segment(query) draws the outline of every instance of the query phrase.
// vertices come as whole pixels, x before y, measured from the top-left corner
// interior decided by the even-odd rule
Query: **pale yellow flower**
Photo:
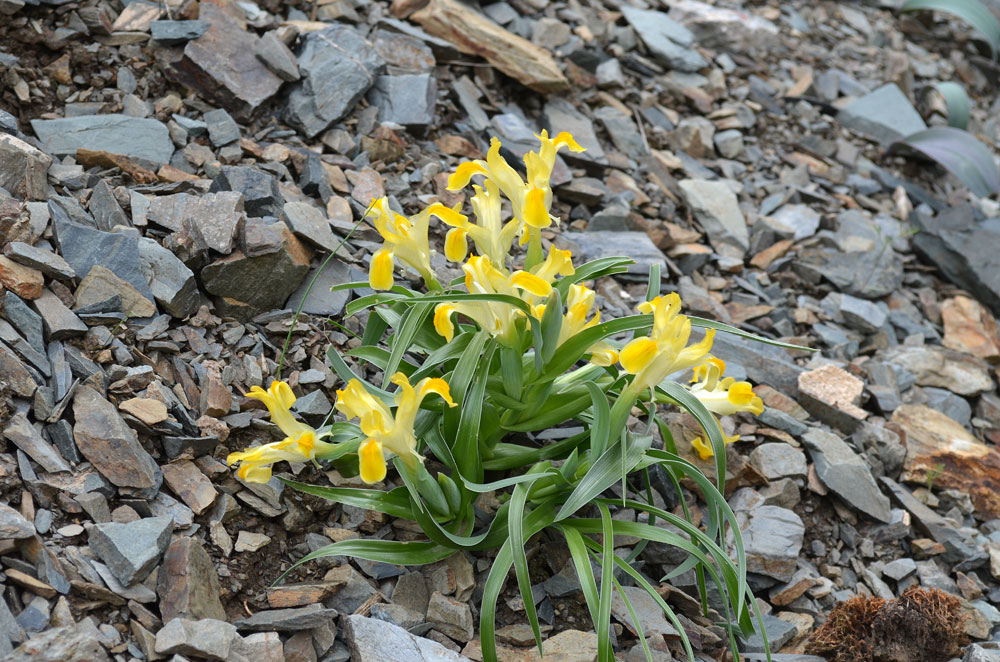
[[[383,247],[374,253],[370,264],[369,282],[372,288],[378,290],[389,290],[394,284],[393,271],[396,259],[403,261],[417,271],[427,284],[436,283],[430,263],[430,251],[428,239],[428,229],[430,216],[435,216],[447,222],[454,222],[461,214],[439,203],[433,204],[421,212],[408,218],[389,209],[388,199],[384,197],[374,202],[368,214],[373,220],[375,227],[384,240]]]
[[[248,449],[247,451],[230,453],[227,458],[227,464],[241,463],[237,474],[247,482],[265,483],[270,480],[272,473],[271,465],[277,461],[307,462],[334,448],[333,444],[316,439],[316,431],[311,427],[295,419],[290,410],[296,399],[290,388],[286,382],[274,380],[267,391],[258,386],[253,386],[247,396],[262,401],[268,408],[272,420],[287,437],[283,440]]]
[[[436,306],[433,323],[437,332],[450,342],[454,335],[454,325],[451,318],[456,312],[472,319],[478,326],[503,342],[511,344],[515,341],[517,332],[515,325],[525,314],[516,307],[504,302],[480,301],[462,301],[453,303],[441,303]],[[501,294],[520,297],[519,288],[528,288],[536,292],[543,292],[549,285],[531,274],[524,273],[509,275],[496,268],[487,256],[471,256],[463,266],[466,288],[470,294]]]
[[[600,323],[600,311],[595,308],[595,291],[579,284],[571,284],[569,290],[566,305],[566,311],[564,315],[557,343],[557,347],[561,345],[580,332]],[[610,344],[600,341],[591,346],[587,351],[591,356],[591,363],[602,366],[610,366],[618,361],[618,353]],[[540,320],[545,311],[545,304],[539,304],[533,307],[533,315]],[[593,310],[593,317],[589,316]]]
[[[470,199],[477,222],[473,224],[465,215],[457,214],[441,219],[453,228],[446,234],[445,255],[451,261],[460,262],[465,259],[468,249],[468,239],[472,239],[478,254],[488,257],[494,264],[503,265],[512,244],[520,229],[520,221],[515,217],[505,223],[501,220],[502,199],[497,184],[487,178],[482,187],[474,185],[475,195]]]
[[[396,410],[394,415],[385,403],[368,392],[357,378],[349,381],[344,390],[336,391],[337,400],[335,407],[350,419],[359,418],[361,428],[366,437],[358,448],[360,475],[363,481],[370,484],[382,481],[386,475],[386,453],[392,453],[400,457],[409,467],[414,468],[422,459],[416,451],[417,441],[412,430],[422,399],[433,393],[440,395],[450,407],[456,406],[451,397],[448,384],[441,378],[424,378],[413,388],[405,374],[397,372],[389,380],[400,388],[395,397]]]
[[[524,161],[526,167],[527,181],[522,180],[520,174],[505,161],[499,152],[501,144],[498,138],[493,137],[486,159],[461,163],[449,179],[448,190],[458,190],[467,186],[472,176],[483,175],[497,186],[511,202],[515,219],[536,231],[549,226],[553,220],[549,213],[552,200],[550,180],[558,149],[564,146],[575,152],[585,151],[568,132],[561,132],[552,140],[544,129],[539,137],[540,149],[525,154]]]
[[[695,367],[692,382],[698,382],[688,390],[711,412],[721,416],[744,412],[750,412],[758,416],[764,409],[763,401],[754,393],[750,384],[744,381],[737,381],[731,377],[722,378],[725,368],[725,363],[719,359],[710,356],[703,364]]]
[[[708,329],[703,340],[687,347],[691,329],[690,320],[679,312],[682,304],[676,292],[639,304],[638,311],[655,316],[650,335],[633,339],[620,351],[620,364],[627,373],[635,375],[633,383],[635,389],[654,388],[670,374],[693,367],[710,351],[714,337],[715,329]]]

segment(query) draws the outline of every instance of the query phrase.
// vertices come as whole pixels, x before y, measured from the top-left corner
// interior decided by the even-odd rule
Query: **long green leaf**
[[[372,489],[325,487],[278,477],[283,483],[301,492],[327,499],[334,502],[383,513],[393,517],[414,520],[411,504],[405,489],[397,488],[389,492]]]
[[[590,261],[576,268],[573,274],[559,279],[554,286],[559,289],[564,301],[568,296],[570,285],[628,271],[628,266],[634,264],[634,260],[626,257],[607,257]]]
[[[590,393],[592,405],[593,419],[591,426],[591,452],[593,457],[599,457],[610,443],[611,409],[606,395],[595,382],[585,382]]]
[[[623,441],[619,440],[616,444],[607,449],[593,464],[563,504],[556,517],[556,522],[571,516],[621,478],[622,471],[621,460],[621,445]],[[652,442],[652,437],[647,435],[629,437],[625,451],[626,459],[626,471],[630,471],[640,461]]]
[[[563,310],[562,299],[558,289],[553,288],[547,301],[541,322],[541,346],[536,348],[544,364],[549,362],[556,351],[563,322]]]
[[[408,566],[425,565],[445,560],[456,551],[428,542],[413,542],[382,540],[345,540],[321,548],[305,556],[297,561],[276,579],[272,586],[276,586],[292,571],[303,563],[327,556],[349,556],[379,562]]]
[[[695,316],[687,316],[693,327],[710,328],[765,344],[783,348],[811,352],[820,351],[817,349],[783,342],[759,336],[730,325],[712,320]]]
[[[539,383],[557,378],[584,356],[589,348],[594,344],[610,336],[629,331],[643,331],[651,327],[653,322],[653,315],[637,315],[613,320],[595,325],[576,334],[565,341],[550,363],[546,365],[543,373],[535,381]]]
[[[997,166],[992,152],[973,135],[965,131],[951,127],[933,127],[907,136],[891,144],[889,148],[890,153],[916,153],[925,158],[935,161],[954,175],[976,195],[982,197],[1000,192],[1000,170]]]
[[[391,402],[394,397],[392,393],[376,387],[366,382],[350,368],[337,350],[335,346],[331,345],[327,352],[327,357],[329,365],[340,378],[345,382],[356,379],[363,384],[366,390],[387,402]]]
[[[492,356],[497,344],[491,344],[484,353],[471,385],[461,404],[461,413],[453,451],[462,477],[477,482],[482,482],[483,472],[479,442],[484,395]]]
[[[596,626],[598,638],[598,648],[599,662],[613,662],[614,655],[610,639],[610,626],[612,593],[613,589],[612,584],[614,565],[614,532],[611,515],[607,506],[602,503],[598,505],[601,517],[602,529],[602,549],[600,593]]]
[[[382,388],[385,389],[388,385],[392,376],[395,372],[405,353],[409,350],[418,331],[432,311],[431,304],[421,302],[410,308],[404,318],[404,322],[394,335],[389,358],[383,374],[383,381]]]
[[[937,82],[935,87],[945,101],[947,112],[947,118],[949,126],[963,130],[967,128],[970,115],[970,99],[964,88],[959,84],[951,81]]]
[[[533,482],[546,475],[559,475],[558,470],[552,467],[548,467],[543,472],[537,473],[523,474],[511,476],[503,479],[488,483],[474,483],[463,479],[467,489],[477,493],[486,493],[495,491],[527,482]]]
[[[937,11],[954,15],[969,23],[983,37],[990,49],[992,55],[995,59],[1000,49],[1000,22],[984,4],[978,0],[908,0],[901,6],[901,11],[906,12],[925,10]]]
[[[529,489],[533,482],[518,484],[515,488],[511,499],[508,520],[508,528],[510,535],[510,541],[514,562],[515,574],[519,590],[525,609],[526,615],[532,630],[540,656],[545,656],[542,648],[541,635],[532,590],[529,567],[525,548],[528,538],[525,534],[523,517]]]

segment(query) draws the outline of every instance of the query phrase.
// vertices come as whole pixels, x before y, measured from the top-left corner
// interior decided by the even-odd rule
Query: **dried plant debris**
[[[859,596],[835,606],[825,623],[812,634],[806,646],[806,652],[822,655],[835,662],[943,662],[956,655],[967,640],[964,628],[966,618],[961,611],[959,598],[939,590],[910,587],[898,598],[890,600],[869,596]]]

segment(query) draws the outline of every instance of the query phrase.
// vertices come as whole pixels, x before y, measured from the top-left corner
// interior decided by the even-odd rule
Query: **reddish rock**
[[[41,272],[26,266],[17,263],[4,256],[0,256],[0,285],[24,299],[37,299],[41,296],[44,285],[44,278]]]
[[[940,309],[945,332],[942,342],[946,347],[967,353],[994,362],[1000,360],[1000,333],[996,320],[984,307],[974,300],[963,296],[957,296],[942,302]]]

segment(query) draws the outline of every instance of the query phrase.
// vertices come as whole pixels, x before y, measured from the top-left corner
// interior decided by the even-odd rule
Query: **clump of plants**
[[[735,632],[750,633],[761,615],[747,585],[745,555],[736,518],[724,499],[725,446],[737,438],[726,436],[716,416],[762,411],[763,405],[748,383],[724,376],[725,363],[711,353],[715,330],[751,337],[736,328],[685,315],[677,294],[661,294],[659,270],[651,270],[647,295],[634,316],[602,320],[590,282],[626,271],[632,261],[626,257],[601,259],[577,265],[569,251],[543,247],[542,231],[559,221],[551,215],[552,193],[549,182],[558,149],[583,150],[567,132],[551,138],[543,131],[538,149],[524,155],[524,177],[502,158],[495,138],[486,158],[461,164],[448,181],[450,190],[466,188],[474,177],[471,216],[437,203],[410,217],[392,210],[385,199],[374,201],[369,213],[385,244],[372,257],[369,281],[343,285],[378,290],[349,303],[346,314],[368,313],[360,345],[342,355],[331,347],[329,364],[344,381],[334,407],[344,418],[313,429],[289,413],[295,397],[286,383],[275,380],[266,391],[256,386],[248,396],[262,401],[287,438],[228,456],[244,480],[267,482],[277,461],[327,461],[346,476],[358,476],[372,488],[333,487],[280,479],[301,492],[417,522],[426,537],[424,541],[346,540],[315,551],[297,563],[329,555],[343,555],[403,565],[433,564],[463,550],[494,555],[479,609],[483,660],[496,661],[494,634],[497,602],[512,567],[537,644],[542,647],[525,546],[543,528],[563,536],[598,636],[601,662],[614,660],[610,634],[612,592],[624,581],[644,588],[681,634],[689,659],[694,655],[680,622],[653,584],[629,564],[650,540],[678,547],[689,556],[672,574],[695,571],[706,615],[708,581],[725,597],[725,621],[732,653],[736,656]],[[679,492],[681,481],[697,487],[706,504],[705,517],[695,520],[685,504],[681,515],[654,506],[649,471],[659,465]],[[679,453],[662,414],[666,406],[689,411],[704,432],[693,444],[703,460],[714,456],[715,482]],[[465,277],[441,284],[431,268],[428,229],[432,217],[448,225],[444,256],[460,265]],[[398,285],[393,272],[400,265],[411,269],[423,280],[423,291]],[[642,540],[627,559],[615,555],[615,536],[630,536]],[[347,360],[371,365],[382,380],[372,385],[356,373]],[[636,510],[644,521],[619,521],[610,515],[617,506]],[[491,492],[501,504],[491,515],[476,507],[478,499]],[[626,593],[619,591],[643,646],[647,645]],[[536,434],[560,428],[569,430],[542,442]],[[706,327],[702,338],[692,342],[692,327]],[[694,376],[688,386],[673,380],[684,373]],[[734,541],[728,550],[724,543],[727,527]],[[606,497],[617,484],[622,498]]]
[[[944,662],[955,656],[967,641],[964,631],[965,618],[958,598],[936,589],[925,589],[913,586],[908,589],[899,597],[890,601],[870,596],[859,596],[836,605],[823,625],[812,633],[806,647],[806,652],[821,655],[835,662]]]

